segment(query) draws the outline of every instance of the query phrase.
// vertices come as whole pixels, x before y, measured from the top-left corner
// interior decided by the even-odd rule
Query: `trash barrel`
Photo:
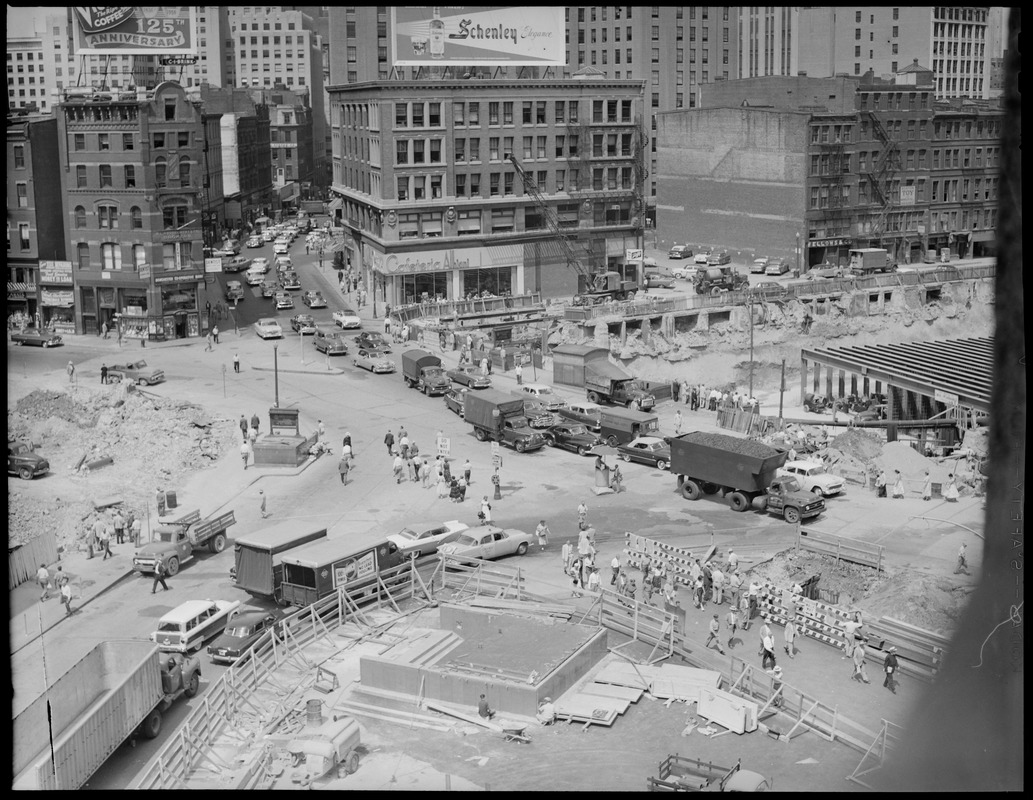
[[[166,506],[168,509],[177,508],[177,495],[175,491],[165,491],[166,501]]]

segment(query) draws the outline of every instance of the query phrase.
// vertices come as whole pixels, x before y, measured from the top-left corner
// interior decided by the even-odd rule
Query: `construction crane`
[[[574,297],[574,305],[592,304],[610,299],[624,300],[634,296],[638,288],[634,282],[624,281],[617,271],[594,271],[586,267],[570,240],[569,235],[561,228],[556,211],[548,204],[535,179],[519,162],[514,155],[508,153],[507,158],[514,167],[521,178],[525,191],[533,200],[547,227],[563,249],[567,266],[579,276],[579,294]]]

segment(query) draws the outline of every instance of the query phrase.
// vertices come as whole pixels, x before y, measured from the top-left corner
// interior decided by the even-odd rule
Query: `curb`
[[[275,371],[284,373],[325,375],[328,374],[345,374],[345,370],[337,368],[323,369],[295,369],[275,368],[253,366],[249,368],[253,371],[263,371],[270,372]]]

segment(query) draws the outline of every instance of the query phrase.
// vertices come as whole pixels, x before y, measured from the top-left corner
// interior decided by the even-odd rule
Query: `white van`
[[[545,384],[534,383],[522,384],[519,388],[522,392],[540,401],[547,410],[552,411],[557,411],[567,405],[565,401],[561,400],[553,391],[551,387]]]
[[[191,600],[185,602],[160,618],[157,629],[150,634],[150,639],[158,645],[160,650],[185,653],[200,649],[206,640],[222,632],[228,621],[239,613],[240,601],[211,600]]]
[[[265,271],[262,266],[253,266],[250,267],[245,274],[245,280],[249,286],[254,286],[261,285],[264,279]]]

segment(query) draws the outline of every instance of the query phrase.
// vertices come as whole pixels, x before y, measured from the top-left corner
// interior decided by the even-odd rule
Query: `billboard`
[[[395,66],[453,65],[512,66],[526,65],[561,66],[566,63],[564,7],[459,6],[439,7],[391,7],[392,61]]]
[[[94,7],[73,7],[75,24],[75,53],[122,55],[157,55],[161,56],[194,55],[198,52],[195,38],[195,11],[193,7],[140,7],[98,6]]]

